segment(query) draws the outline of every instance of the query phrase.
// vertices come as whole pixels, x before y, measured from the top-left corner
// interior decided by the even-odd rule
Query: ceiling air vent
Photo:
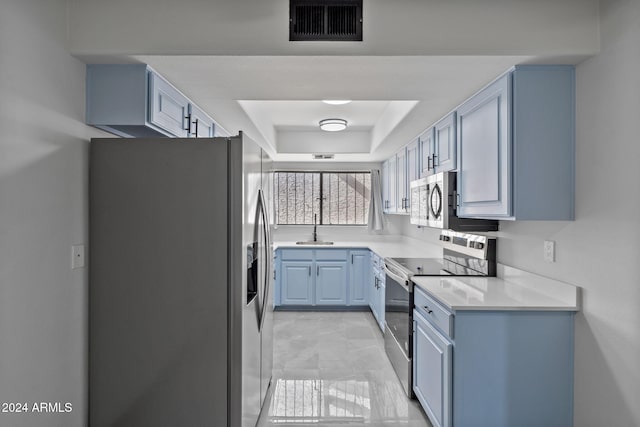
[[[290,0],[290,41],[362,41],[362,0]]]
[[[313,159],[316,160],[324,160],[333,159],[335,155],[333,154],[313,154]]]

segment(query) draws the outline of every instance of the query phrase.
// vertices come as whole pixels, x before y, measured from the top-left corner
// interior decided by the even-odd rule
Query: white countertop
[[[579,288],[566,283],[547,278],[505,266],[499,265],[498,272],[498,277],[415,277],[411,280],[418,286],[451,310],[501,310],[556,311],[579,311]]]
[[[273,243],[274,249],[283,248],[325,249],[338,248],[360,248],[369,249],[382,258],[389,257],[415,257],[440,258],[442,255],[442,247],[437,245],[431,244],[414,239],[389,236],[386,240],[366,241],[367,240],[353,241],[337,241],[330,245],[299,245],[294,241],[278,241]]]
[[[452,311],[461,310],[514,310],[547,311],[579,311],[580,289],[569,284],[499,264],[497,277],[460,277],[446,276],[430,277],[426,276],[413,278],[413,282]],[[402,236],[389,235],[377,240],[364,240],[336,241],[331,245],[299,245],[294,241],[274,241],[274,250],[279,248],[318,249],[362,248],[369,249],[381,257],[413,257],[442,258],[442,246]]]

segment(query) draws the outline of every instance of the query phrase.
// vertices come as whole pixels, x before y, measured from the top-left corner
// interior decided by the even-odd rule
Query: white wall
[[[640,3],[636,0],[609,0],[601,2],[601,53],[577,66],[577,154],[576,220],[572,222],[501,222],[498,245],[498,262],[571,283],[583,288],[583,308],[576,318],[575,341],[575,427],[640,426],[640,306],[640,193],[637,188],[640,181],[640,139]],[[543,242],[546,238],[557,242],[557,263],[545,263],[543,259]],[[405,234],[415,237],[429,239],[435,236],[433,230],[417,230],[406,221],[403,225]]]
[[[70,402],[73,406],[72,412],[65,414],[28,414],[12,415],[0,412],[0,426],[24,427],[70,427],[86,425],[87,351],[86,330],[87,270],[70,270],[70,248],[72,244],[87,243],[87,190],[88,138],[95,132],[84,125],[84,65],[70,56],[66,48],[66,5],[64,0],[3,0],[0,4],[0,145],[0,402]]]
[[[247,55],[497,55],[511,54],[540,55],[590,54],[597,50],[597,0],[531,1],[477,0],[367,0],[363,2],[363,41],[354,43],[288,42],[289,1],[285,0],[246,0],[240,1],[218,0],[70,0],[70,29],[72,52],[79,54],[178,54]]]

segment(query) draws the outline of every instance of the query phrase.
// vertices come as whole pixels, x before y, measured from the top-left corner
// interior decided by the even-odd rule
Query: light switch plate
[[[85,245],[73,245],[71,252],[71,268],[74,269],[85,268]]]
[[[545,242],[544,240],[544,260],[551,263],[555,262],[555,242],[546,240]]]

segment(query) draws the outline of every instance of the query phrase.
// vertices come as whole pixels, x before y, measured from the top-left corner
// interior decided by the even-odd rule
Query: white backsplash
[[[371,231],[365,226],[341,226],[319,225],[317,229],[318,240],[327,241],[381,241],[400,240],[403,233],[402,226],[403,217],[395,215],[385,215],[385,228],[381,231]],[[278,225],[274,226],[273,239],[276,241],[301,241],[312,240],[313,229],[313,225]]]

